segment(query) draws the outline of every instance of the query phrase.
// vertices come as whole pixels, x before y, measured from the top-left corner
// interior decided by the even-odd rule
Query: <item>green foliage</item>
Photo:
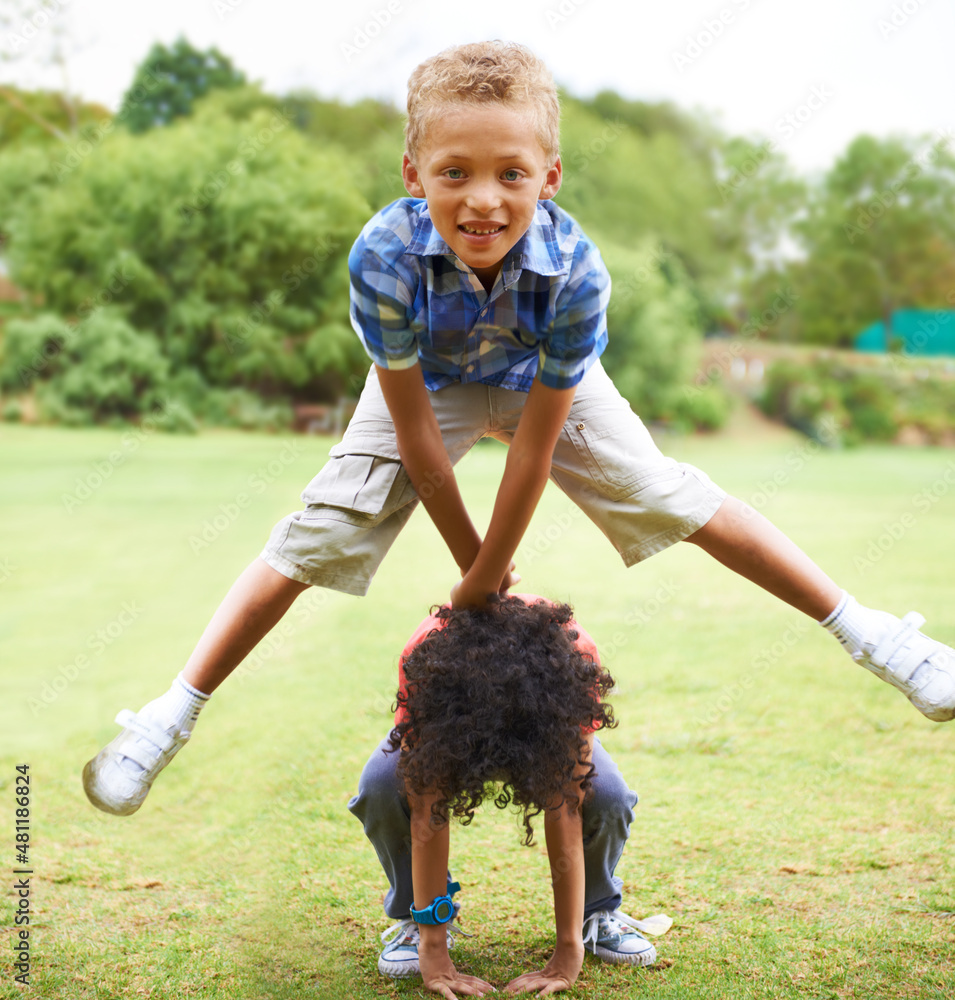
[[[951,308],[950,292],[955,284],[955,159],[946,136],[896,137],[880,140],[864,135],[855,139],[808,199],[806,210],[794,227],[807,256],[787,266],[786,280],[798,289],[801,301],[791,337],[804,342],[849,347],[856,335],[873,322],[902,307]]]
[[[132,328],[154,338],[169,367],[171,392],[198,418],[248,425],[250,392],[264,399],[258,426],[282,419],[273,402],[334,391],[329,375],[345,380],[368,364],[348,321],[347,251],[371,211],[401,195],[402,118],[394,108],[367,100],[352,107],[301,93],[279,100],[252,86],[216,88],[166,128],[133,134],[110,123],[71,150],[50,159],[31,148],[0,162],[0,218],[9,218],[11,267],[18,284],[70,322],[98,306],[115,305]],[[694,220],[716,198],[709,162],[712,137],[673,110],[603,96],[593,105],[569,101],[565,131],[566,186],[560,197],[604,249],[617,283],[610,316],[611,346],[606,359],[625,393],[645,416],[691,426],[718,424],[727,406],[719,390],[690,402],[680,390],[696,364],[715,266],[725,270],[728,260]],[[130,124],[135,109],[128,101],[116,120]],[[704,187],[699,201],[687,208],[688,193]],[[644,187],[633,193],[635,175]]]
[[[169,367],[170,384],[196,416],[247,424],[252,395],[262,398],[261,421],[271,426],[290,398],[327,398],[368,364],[348,321],[347,250],[370,213],[401,195],[402,117],[393,106],[369,100],[350,105],[299,91],[280,98],[250,84],[215,50],[202,53],[182,39],[169,49],[158,45],[142,64],[116,119],[87,121],[76,140],[54,149],[23,141],[0,157],[0,217],[14,279],[36,302],[72,323],[99,306],[115,305],[131,328],[155,340]],[[955,206],[951,156],[941,143],[877,218],[871,208],[925,146],[909,140],[857,140],[816,191],[798,229],[809,254],[804,261],[778,262],[779,243],[806,200],[806,188],[769,141],[725,135],[711,120],[665,104],[630,101],[608,90],[587,101],[563,94],[562,156],[565,182],[557,198],[601,247],[614,278],[605,364],[640,414],[684,426],[719,427],[730,410],[721,382],[691,385],[704,331],[738,327],[768,339],[843,343],[878,311],[912,300],[936,299],[955,282]],[[888,436],[891,419],[880,415],[878,388],[860,385],[854,409],[866,435]],[[796,408],[796,419],[811,427],[807,413],[830,404],[816,387]]]
[[[40,414],[44,419],[74,425],[133,420],[152,412],[163,402],[163,393],[168,375],[168,361],[163,357],[155,340],[131,327],[114,307],[93,311],[83,322],[71,326],[49,313],[30,319],[12,319],[5,330],[5,353],[0,365],[0,386],[7,389],[34,385]]]
[[[757,264],[756,255],[773,260],[792,222],[805,203],[807,187],[804,181],[795,175],[791,165],[769,140],[755,142],[744,137],[720,137],[717,188],[720,196],[721,210],[714,219],[728,248],[740,244],[748,251],[745,259],[737,252],[736,263],[744,263],[748,272],[759,273],[766,264]]]
[[[134,78],[121,103],[120,118],[131,132],[138,133],[166,125],[179,117],[191,114],[195,102],[211,90],[241,86],[246,82],[244,74],[234,68],[230,60],[215,48],[199,51],[184,38],[180,37],[171,47],[158,43],[154,44],[143,63],[137,68]]]
[[[8,391],[24,390],[43,372],[60,365],[59,355],[65,343],[70,339],[72,328],[58,316],[50,313],[44,313],[29,319],[12,319],[5,325],[0,360],[0,389]]]
[[[699,358],[701,338],[698,306],[688,278],[678,258],[662,244],[646,240],[631,249],[595,236],[612,277],[613,287],[608,314],[608,346],[603,356],[603,363],[621,393],[644,419],[665,421],[681,425],[714,427],[722,424],[729,410],[718,402],[719,391],[715,389],[705,402],[695,399],[691,401],[683,389],[690,381]]]
[[[759,403],[764,412],[827,444],[838,443],[854,444],[864,441],[892,441],[905,429],[912,429],[928,441],[939,441],[955,432],[955,411],[951,408],[955,385],[950,379],[932,377],[892,359],[881,368],[869,370],[836,358],[821,356],[805,360],[781,359],[767,369],[765,387]]]
[[[733,400],[720,379],[715,379],[700,387],[693,385],[683,385],[680,394],[673,402],[673,423],[676,427],[686,430],[716,431],[724,427],[731,414],[733,407]]]
[[[363,100],[351,105],[323,99],[306,92],[295,92],[282,99],[282,108],[290,116],[295,127],[323,146],[335,145],[353,154],[354,180],[374,212],[396,199],[407,195],[401,177],[401,163],[404,146],[403,131],[403,116],[391,105],[371,100]]]
[[[698,280],[712,265],[722,271],[725,262],[716,254],[712,227],[700,227],[699,221],[714,204],[715,191],[712,180],[698,160],[686,156],[682,143],[670,133],[661,132],[647,138],[621,120],[600,118],[580,102],[564,98],[562,136],[564,182],[556,200],[579,221],[589,234],[594,229],[623,246],[632,246],[639,240],[658,236],[666,240],[668,247],[679,255],[689,275]]]
[[[56,160],[41,169],[35,149],[11,158],[0,167],[0,210],[7,219],[11,236],[9,259],[16,282],[64,318],[80,318],[96,307],[114,304],[132,328],[151,338],[173,372],[191,371],[200,383],[192,402],[210,388],[239,388],[268,397],[311,392],[331,371],[344,378],[366,365],[363,351],[348,322],[347,252],[370,210],[350,179],[350,164],[336,151],[322,151],[295,130],[283,113],[258,106],[255,93],[245,90],[232,95],[233,115],[224,115],[219,94],[198,105],[193,116],[141,135],[112,130],[90,154],[73,164]],[[17,185],[25,164],[35,171],[32,186]]]
[[[60,93],[48,91],[25,91],[9,85],[0,85],[0,150],[10,146],[33,144],[48,146],[60,142],[70,142],[73,130],[109,119],[109,112],[99,104],[67,101]]]
[[[756,257],[775,247],[805,190],[781,155],[762,145],[725,135],[704,116],[691,117],[668,104],[650,105],[606,92],[589,101],[563,96],[562,149],[564,184],[556,199],[577,218],[589,233],[594,228],[626,247],[645,237],[662,239],[680,261],[699,306],[701,327],[707,331],[724,326],[731,302],[742,286],[742,277],[757,270]]]
[[[859,373],[844,382],[842,401],[851,421],[851,430],[863,440],[890,441],[899,430],[901,415],[897,413],[897,394],[885,379],[873,374]]]

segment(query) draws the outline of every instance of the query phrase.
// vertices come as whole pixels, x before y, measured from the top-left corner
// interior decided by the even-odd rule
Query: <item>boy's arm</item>
[[[411,810],[412,870],[415,910],[425,909],[437,896],[445,895],[447,891],[449,848],[449,822],[439,822],[430,812],[435,795],[415,795],[409,792],[408,797]],[[479,978],[458,973],[448,955],[446,925],[420,924],[419,963],[424,986],[449,1000],[456,1000],[456,991],[464,995],[482,996],[485,992],[493,990],[493,986]]]
[[[445,541],[462,573],[467,572],[481,546],[481,537],[475,529],[465,508],[427,391],[419,364],[404,369],[390,370],[376,365],[380,386],[394,424],[398,449],[402,463],[432,520]]]
[[[583,964],[584,948],[582,937],[585,885],[581,808],[582,796],[578,787],[579,801],[575,809],[563,801],[558,811],[549,808],[545,811],[544,830],[553,886],[556,939],[554,953],[544,969],[524,974],[511,981],[506,988],[509,992],[539,990],[538,996],[546,996],[572,987],[578,977]],[[584,759],[591,760],[593,734],[588,737],[588,748]]]
[[[556,814],[548,810],[545,817],[545,836],[553,885],[556,940],[555,955],[563,955],[570,964],[571,983],[575,980],[582,964],[583,956],[582,932],[584,903],[584,867],[581,811],[565,802]]]
[[[451,591],[454,606],[484,605],[488,594],[498,590],[535,510],[550,473],[554,448],[571,409],[576,387],[554,389],[535,379],[531,387],[508,453],[504,472],[485,539],[463,579]]]

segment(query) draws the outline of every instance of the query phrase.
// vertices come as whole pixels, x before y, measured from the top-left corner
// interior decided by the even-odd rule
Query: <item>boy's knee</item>
[[[378,747],[363,769],[359,781],[358,793],[348,802],[348,809],[365,824],[372,821],[374,817],[390,811],[397,810],[407,813],[402,786],[397,774],[397,755],[393,753],[384,753],[382,747]]]
[[[584,821],[585,827],[589,825],[621,824],[627,830],[634,819],[634,809],[639,797],[628,785],[618,771],[607,775],[598,774],[593,782],[591,795],[584,802]]]

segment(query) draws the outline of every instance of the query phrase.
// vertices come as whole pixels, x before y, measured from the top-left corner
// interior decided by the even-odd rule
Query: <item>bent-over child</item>
[[[614,873],[627,838],[637,798],[596,736],[596,731],[617,725],[605,697],[615,683],[601,663],[592,639],[573,619],[571,608],[531,595],[516,595],[479,609],[442,607],[421,622],[401,653],[395,727],[376,749],[362,771],[358,793],[349,804],[375,848],[390,885],[383,902],[386,914],[399,922],[381,936],[387,943],[377,962],[382,974],[397,978],[421,973],[425,986],[445,996],[480,995],[494,987],[479,978],[459,973],[449,955],[459,905],[452,898],[459,888],[449,873],[450,817],[470,823],[477,808],[490,797],[500,809],[512,804],[522,813],[525,845],[532,843],[534,818],[542,819],[553,887],[555,947],[544,968],[524,973],[507,984],[508,991],[539,990],[542,996],[572,986],[581,969],[586,946],[606,962],[649,966],[657,955],[639,928],[667,929],[666,917],[640,923],[620,912],[622,881]]]

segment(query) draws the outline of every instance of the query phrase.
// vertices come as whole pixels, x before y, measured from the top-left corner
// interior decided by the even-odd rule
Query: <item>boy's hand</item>
[[[512,559],[508,571],[505,575],[504,579],[499,588],[499,593],[504,594],[512,587],[517,585],[521,581],[521,577],[516,571],[516,564]]]
[[[467,573],[462,580],[452,587],[451,594],[451,603],[453,607],[484,607],[487,602],[487,595],[494,592],[493,588],[487,589],[481,584],[475,585],[473,581],[469,581]],[[522,579],[516,571],[515,563],[511,561],[509,569],[497,590],[498,593],[505,594],[509,588],[514,586]]]
[[[419,947],[419,964],[424,986],[428,989],[449,1000],[457,1000],[457,993],[466,996],[483,996],[487,992],[492,992],[496,989],[490,984],[476,977],[459,973],[448,955],[446,947],[435,949],[435,953],[431,953],[423,943]]]
[[[583,963],[584,951],[582,942],[578,945],[557,946],[551,959],[542,970],[523,974],[507,984],[505,991],[513,993],[539,991],[538,996],[544,997],[571,988],[577,979]]]

